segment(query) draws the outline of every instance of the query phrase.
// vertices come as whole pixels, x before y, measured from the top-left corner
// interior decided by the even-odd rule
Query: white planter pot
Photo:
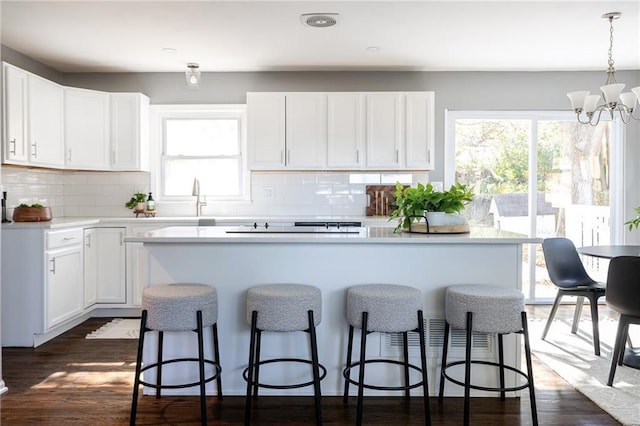
[[[462,225],[466,224],[466,218],[456,213],[434,212],[425,212],[425,216],[430,226],[449,226]]]

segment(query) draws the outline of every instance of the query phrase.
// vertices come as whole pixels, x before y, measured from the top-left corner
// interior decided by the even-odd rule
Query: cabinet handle
[[[430,154],[430,150],[427,150],[427,162],[430,163],[431,163]]]
[[[399,151],[397,148],[395,151],[395,158],[396,156],[395,162],[398,163],[399,163]]]
[[[35,158],[37,158],[37,142],[33,142],[32,144],[33,150],[33,154],[31,155]]]
[[[86,243],[86,247],[91,248],[91,235],[88,235],[85,237],[87,242]]]
[[[72,150],[70,147],[68,150],[68,162],[71,162],[72,160]]]
[[[65,237],[64,236],[63,241],[70,241],[75,239],[75,237]]]
[[[287,150],[287,154],[286,165],[289,165],[291,161],[290,158],[290,150]]]
[[[112,152],[112,161],[114,164],[117,163],[117,152],[118,151],[114,150]]]
[[[122,232],[120,232],[120,246],[123,246],[124,244],[124,233]]]
[[[356,153],[356,163],[359,163],[360,162],[359,157],[359,151],[357,148]]]
[[[56,273],[55,268],[56,270],[55,265],[55,258],[54,258],[50,260],[51,264],[51,267],[50,272],[54,274]]]
[[[280,155],[280,163],[283,164],[284,164],[284,152],[285,151],[281,150]]]
[[[9,141],[10,145],[10,153],[15,155],[16,153],[16,140],[15,138]],[[11,148],[11,144],[13,144],[13,148]]]

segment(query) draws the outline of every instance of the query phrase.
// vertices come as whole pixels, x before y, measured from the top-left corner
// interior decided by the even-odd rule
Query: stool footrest
[[[363,383],[362,386],[364,388],[378,390],[384,390],[397,391],[413,389],[422,386],[424,382],[420,381],[420,382],[413,384],[402,386],[380,386],[367,384]],[[360,366],[360,361],[352,363],[343,370],[343,376],[347,382],[357,386],[361,384],[357,381],[351,378],[349,373],[351,369]],[[404,367],[405,363],[396,360],[376,359],[363,361],[365,364],[380,363],[385,363],[398,365]],[[423,372],[421,368],[413,364],[406,364],[409,368],[419,372]]]
[[[305,387],[314,385],[314,381],[312,380],[307,382],[287,385],[276,385],[264,383],[251,382],[251,385],[263,388],[276,389],[292,389]],[[265,360],[255,364],[257,366],[261,366],[267,364],[283,362],[300,363],[313,365],[312,361],[304,359],[294,358],[279,358],[275,359]],[[321,373],[319,379],[321,381],[326,377],[327,371],[325,367],[321,364],[317,364]],[[248,382],[248,372],[249,368],[248,367],[243,370],[243,379]]]
[[[529,377],[526,373],[511,366],[503,365],[504,369],[511,371],[526,379],[526,383],[518,386],[500,388],[498,387],[489,387],[471,384],[468,385],[470,389],[486,391],[503,392],[510,392],[523,390],[529,387]],[[449,368],[458,365],[465,365],[465,360],[448,363],[442,370],[442,375],[448,380],[460,386],[465,386],[465,383],[449,376],[445,371]],[[494,362],[478,360],[471,360],[470,364],[478,364],[492,366],[500,368],[500,364]]]
[[[160,384],[151,383],[140,380],[139,383],[145,386],[157,389],[179,389],[197,386],[201,383],[198,381],[186,384]],[[140,371],[142,373],[148,370],[156,368],[161,365],[163,366],[169,364],[181,362],[192,362],[199,363],[199,358],[175,358],[177,359],[165,360],[160,363],[155,363],[144,366]],[[214,374],[204,379],[204,383],[207,383],[217,379],[220,375],[222,370],[220,364],[214,361],[205,359],[203,363],[215,366],[216,370]]]

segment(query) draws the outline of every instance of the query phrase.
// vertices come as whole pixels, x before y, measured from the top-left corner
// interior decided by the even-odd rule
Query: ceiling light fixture
[[[571,102],[572,108],[576,114],[578,121],[583,124],[588,124],[595,126],[599,123],[601,114],[605,110],[609,111],[611,118],[614,119],[614,112],[618,111],[620,117],[624,124],[630,123],[631,119],[640,120],[640,116],[633,116],[636,104],[640,99],[640,86],[631,89],[631,92],[621,93],[626,84],[616,82],[615,75],[614,62],[612,58],[613,40],[613,20],[620,18],[621,12],[611,12],[602,15],[603,18],[608,20],[610,25],[610,43],[608,53],[608,62],[607,77],[605,85],[600,87],[604,97],[604,103],[597,105],[600,101],[600,95],[590,95],[588,91],[574,91],[567,94]],[[581,113],[584,111],[586,115],[586,119],[581,119]]]
[[[188,69],[185,73],[187,86],[191,88],[199,88],[201,80],[201,74],[199,70],[199,64],[195,63],[188,63],[187,65]]]
[[[339,13],[308,13],[301,15],[301,20],[304,25],[312,27],[321,28],[330,27],[336,25],[338,21]]]

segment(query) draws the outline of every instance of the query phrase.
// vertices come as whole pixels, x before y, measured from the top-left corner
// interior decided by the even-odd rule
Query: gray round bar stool
[[[349,384],[358,386],[356,425],[362,425],[363,409],[364,389],[399,391],[405,390],[405,396],[409,398],[411,389],[422,386],[425,424],[431,425],[424,325],[422,306],[422,291],[408,286],[389,284],[367,284],[349,287],[347,291],[347,320],[349,324],[349,337],[346,366],[343,371],[345,382],[343,400],[347,404],[349,393]],[[366,359],[366,347],[367,335],[373,332],[403,333],[403,353],[404,357],[402,362],[388,359]],[[379,386],[365,383],[365,365],[375,363],[384,363],[400,365],[404,371],[404,384],[396,386]],[[419,333],[421,365],[417,366],[409,363],[408,348],[408,335],[410,331]],[[358,361],[352,363],[354,328],[360,329],[360,353]],[[421,372],[422,381],[410,384],[410,369]],[[351,370],[358,367],[358,380],[351,379]]]
[[[258,388],[283,389],[300,388],[310,386],[314,386],[316,424],[322,424],[321,409],[321,381],[326,375],[326,368],[318,362],[316,327],[321,323],[322,309],[322,295],[320,289],[313,286],[301,284],[271,284],[253,287],[248,290],[246,296],[246,313],[247,321],[251,326],[250,354],[247,368],[243,372],[243,376],[247,384],[245,408],[245,424],[249,425],[251,421],[251,404],[252,398],[258,398]],[[310,342],[310,356],[311,360],[298,358],[277,358],[262,360],[260,355],[262,335],[262,331],[275,332],[289,332],[302,331],[309,334]],[[312,380],[300,383],[290,384],[270,384],[260,382],[259,374],[261,366],[273,363],[301,363],[311,365],[312,373]]]
[[[162,389],[175,389],[200,386],[201,423],[205,426],[207,422],[205,384],[213,380],[217,380],[217,397],[222,399],[221,369],[219,353],[217,325],[218,307],[217,291],[214,287],[202,284],[175,283],[149,286],[143,290],[141,320],[130,420],[130,425],[135,425],[139,387],[140,384],[156,389],[156,398],[160,398]],[[163,360],[163,342],[164,332],[175,332],[177,331],[192,331],[197,333],[198,348],[198,357]],[[162,384],[162,366],[182,362],[196,362],[198,366],[199,380],[194,382],[183,384]],[[153,331],[158,332],[157,362],[142,366],[142,358],[145,334]],[[212,327],[213,359],[205,359],[203,328]],[[140,379],[141,373],[151,369],[156,370],[156,383],[151,383]],[[213,372],[205,378],[205,365],[213,366]]]
[[[443,402],[445,379],[464,387],[464,426],[469,424],[470,389],[500,392],[503,401],[507,392],[529,389],[532,414],[534,426],[538,424],[534,387],[532,365],[526,314],[524,307],[524,296],[520,290],[492,285],[451,285],[446,289],[446,318],[439,393],[439,403]],[[527,373],[504,364],[503,335],[512,333],[523,334],[524,340]],[[471,356],[472,348],[472,336],[474,332],[480,333],[497,334],[499,363],[482,360],[473,360]],[[472,364],[498,367],[500,387],[483,386],[471,383],[471,368]],[[448,342],[451,328],[466,330],[465,360],[447,363]],[[526,380],[524,384],[512,386],[505,386],[505,369],[513,372]],[[457,365],[465,365],[464,383],[447,374],[447,369]]]

